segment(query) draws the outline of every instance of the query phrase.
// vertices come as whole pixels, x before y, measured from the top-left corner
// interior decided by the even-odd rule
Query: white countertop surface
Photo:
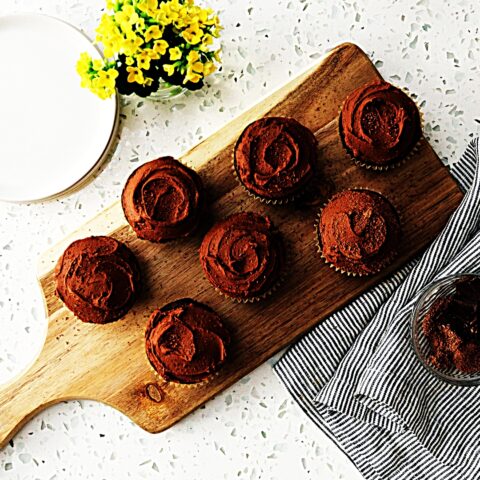
[[[209,0],[209,5],[220,11],[223,27],[223,70],[204,90],[163,104],[133,99],[124,100],[120,140],[113,157],[101,174],[82,190],[62,199],[35,204],[0,204],[0,383],[23,370],[39,350],[44,338],[45,316],[35,276],[37,255],[118,198],[127,175],[142,162],[164,154],[179,155],[320,59],[327,50],[344,41],[354,41],[372,57],[384,78],[417,94],[425,117],[425,132],[439,155],[448,162],[456,161],[469,140],[480,132],[480,5],[477,0],[356,0]],[[53,406],[30,421],[0,454],[0,479],[122,479],[126,478],[225,479],[362,479],[352,464],[306,417],[293,402],[267,363],[169,430],[158,435],[147,434],[117,411],[92,401],[70,401]],[[0,0],[0,15],[16,12],[41,12],[65,19],[92,35],[103,4],[102,0]],[[43,95],[33,84],[25,95]]]

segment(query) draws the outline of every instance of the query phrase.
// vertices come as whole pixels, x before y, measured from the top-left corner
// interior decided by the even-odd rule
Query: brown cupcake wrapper
[[[424,115],[417,103],[411,96],[409,91],[404,87],[397,87],[405,93],[415,104],[419,113],[422,133],[420,137],[409,153],[397,161],[384,165],[376,165],[371,163],[367,163],[355,157],[345,143],[343,137],[341,125],[341,114],[346,98],[344,100],[339,108],[338,117],[338,132],[343,148],[354,164],[359,167],[378,172],[386,172],[394,169],[400,167],[416,155],[420,149],[420,145],[424,140]]]
[[[233,152],[231,157],[232,161],[232,169],[235,177],[238,183],[249,196],[265,204],[270,205],[283,205],[290,204],[302,198],[306,193],[306,189],[313,183],[310,180],[300,191],[285,197],[276,199],[267,198],[254,193],[245,187],[245,186],[241,181],[238,174],[237,170],[235,166],[235,152]]]
[[[170,381],[169,383],[175,388],[182,388],[193,389],[205,386],[206,385],[213,379],[218,376],[220,370],[219,370],[218,370],[199,382],[193,383],[183,383],[176,381]],[[223,366],[223,364],[220,368],[221,369]]]
[[[322,188],[326,189],[327,187],[330,190],[333,183],[328,179],[322,176],[319,171],[315,171],[314,175],[309,183],[306,185],[302,195],[295,200],[296,204],[310,207],[314,208],[322,203],[322,198],[324,199],[326,197],[325,192]]]
[[[385,268],[389,266],[398,255],[398,252],[395,253],[389,256],[386,265],[373,272],[367,273],[351,272],[347,270],[343,270],[327,260],[323,253],[319,227],[322,210],[328,204],[335,194],[333,194],[328,201],[327,200],[317,214],[314,224],[314,232],[317,250],[325,264],[337,272],[352,277],[366,277],[375,275],[381,272]],[[364,190],[376,193],[388,200],[394,208],[399,218],[400,227],[403,231],[403,218],[396,206],[396,202],[391,200],[391,196],[387,196],[375,189],[368,187],[353,186],[343,190]]]
[[[291,259],[288,253],[289,245],[284,236],[282,234],[282,239],[284,244],[285,254],[285,261],[283,271],[279,274],[278,278],[275,283],[271,286],[269,290],[262,294],[254,297],[244,298],[239,298],[230,296],[222,291],[216,287],[213,287],[216,292],[220,295],[226,299],[238,304],[243,303],[241,304],[256,303],[262,301],[274,294],[277,289],[286,281],[287,274],[290,269],[291,265]]]
[[[202,381],[193,383],[183,383],[179,381],[173,380],[168,380],[162,376],[159,372],[157,372],[147,357],[148,362],[151,370],[159,381],[157,382],[160,389],[165,386],[169,385],[168,386],[176,388],[197,388],[203,386],[207,384],[214,378],[218,376],[223,364],[220,367],[217,371],[212,373]]]
[[[182,165],[194,171],[198,174],[197,170],[196,169],[190,161],[187,161],[182,158],[178,158],[180,159],[177,159]]]

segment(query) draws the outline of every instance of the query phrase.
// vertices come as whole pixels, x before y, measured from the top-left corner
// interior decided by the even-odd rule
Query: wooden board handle
[[[52,392],[52,387],[56,382],[49,379],[47,373],[49,368],[43,360],[41,353],[32,366],[25,372],[21,374],[11,381],[4,385],[0,386],[0,448],[3,448],[16,432],[31,418],[38,412],[44,408],[58,401],[58,392]]]
[[[53,318],[49,319],[49,326],[45,342],[40,353],[31,366],[26,370],[9,382],[0,386],[0,448],[3,448],[13,435],[31,418],[37,413],[48,406],[71,397],[69,391],[72,380],[72,374],[66,371],[66,366],[63,360],[65,356],[65,343],[71,344],[73,339],[73,329],[63,329],[61,334],[58,329],[59,324],[58,320],[66,320],[58,315],[58,319]]]

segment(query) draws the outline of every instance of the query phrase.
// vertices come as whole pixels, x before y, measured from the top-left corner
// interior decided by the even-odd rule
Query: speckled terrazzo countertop
[[[478,1],[400,0],[360,0],[356,1],[308,0],[241,1],[210,0],[209,4],[222,12],[224,67],[205,90],[162,104],[127,99],[123,103],[121,139],[111,161],[95,181],[79,192],[59,200],[30,205],[0,204],[0,381],[5,381],[25,368],[42,345],[45,327],[43,307],[34,274],[37,257],[42,251],[119,197],[126,176],[140,163],[165,153],[178,155],[314,63],[330,48],[346,40],[354,41],[369,54],[385,78],[416,93],[425,116],[425,132],[439,155],[448,163],[456,160],[469,139],[480,132],[480,5]],[[276,378],[267,363],[171,429],[159,435],[147,434],[114,409],[89,401],[62,402],[32,419],[0,454],[0,479],[97,479],[152,478],[227,479],[234,478],[356,480],[361,478],[349,460],[305,417]],[[0,14],[38,11],[62,18],[92,34],[102,5],[101,0],[1,0]],[[33,84],[29,95],[40,95]]]

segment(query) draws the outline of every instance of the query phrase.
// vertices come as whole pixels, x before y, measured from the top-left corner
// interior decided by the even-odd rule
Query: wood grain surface
[[[417,152],[405,165],[386,173],[375,173],[355,166],[344,153],[338,134],[338,111],[346,95],[363,84],[380,76],[366,55],[356,45],[344,44],[332,50],[324,60],[236,119],[182,157],[185,162],[203,166],[198,170],[207,186],[210,204],[210,214],[202,229],[193,238],[160,245],[137,239],[125,220],[118,201],[41,257],[39,268],[39,281],[44,294],[48,320],[48,330],[43,350],[28,371],[0,388],[0,445],[4,445],[23,423],[42,408],[65,399],[94,399],[115,407],[149,432],[158,432],[170,426],[217,393],[229,386],[332,313],[346,304],[417,254],[437,235],[462,198],[461,192],[428,143],[423,139]],[[314,132],[319,142],[319,161],[323,179],[321,202],[334,192],[349,187],[367,187],[383,193],[395,204],[402,217],[404,232],[397,261],[379,276],[357,279],[338,274],[322,263],[316,249],[313,226],[319,206],[297,205],[282,207],[268,206],[251,198],[237,184],[232,172],[232,146],[242,130],[252,121],[266,115],[292,116]],[[218,295],[203,276],[198,259],[198,249],[204,232],[214,220],[240,210],[254,210],[269,215],[289,244],[290,263],[287,279],[271,297],[257,304],[236,304]],[[75,239],[97,234],[109,234],[127,243],[139,258],[146,283],[145,292],[124,319],[107,325],[84,324],[74,317],[54,295],[53,267],[66,246]],[[144,331],[146,319],[156,307],[183,297],[191,297],[210,305],[221,315],[233,334],[229,360],[221,372],[206,384],[194,387],[163,383],[152,371],[144,353]]]

